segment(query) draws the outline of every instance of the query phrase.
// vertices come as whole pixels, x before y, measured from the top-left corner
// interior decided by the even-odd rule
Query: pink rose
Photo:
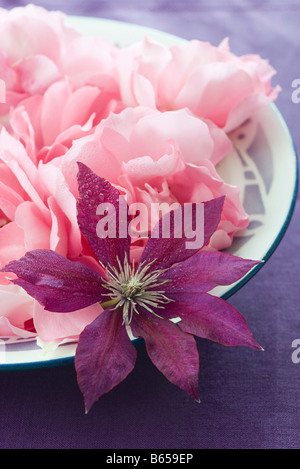
[[[268,62],[257,55],[247,55],[239,57],[232,53],[226,39],[217,48],[207,42],[192,40],[183,45],[178,45],[168,48],[151,40],[146,38],[143,42],[134,44],[119,51],[117,60],[118,64],[121,91],[123,101],[126,106],[146,105],[157,108],[162,111],[189,108],[196,116],[210,120],[218,126],[228,132],[239,126],[252,114],[254,110],[276,99],[281,87],[271,88],[271,79],[275,72]]]

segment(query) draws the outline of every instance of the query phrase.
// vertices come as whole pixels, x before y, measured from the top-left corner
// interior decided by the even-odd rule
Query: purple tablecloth
[[[200,385],[201,404],[195,403],[181,391],[167,381],[154,367],[147,356],[143,346],[139,347],[137,365],[133,373],[120,385],[100,400],[88,415],[84,415],[83,400],[77,386],[75,373],[72,365],[53,368],[7,372],[0,372],[0,448],[32,448],[145,449],[300,448],[300,365],[292,362],[292,341],[300,337],[299,281],[300,277],[300,204],[298,200],[292,221],[283,240],[271,258],[255,277],[228,301],[241,311],[265,352],[258,352],[246,349],[230,349],[205,341],[198,340],[201,364]],[[268,59],[278,71],[276,82],[284,88],[277,103],[291,131],[297,148],[300,148],[300,105],[292,103],[292,81],[300,76],[299,56],[300,34],[300,3],[296,0],[185,0],[98,0],[67,0],[39,0],[38,4],[53,9],[63,9],[66,13],[102,17],[137,23],[163,30],[189,39],[196,38],[217,44],[227,35],[230,39],[231,48],[236,54],[257,53]],[[25,5],[26,1],[0,0],[0,6],[10,8],[14,6]]]

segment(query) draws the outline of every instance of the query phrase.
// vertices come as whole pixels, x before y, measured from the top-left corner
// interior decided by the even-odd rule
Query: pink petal
[[[35,55],[44,55],[50,58],[57,64],[60,59],[62,50],[71,40],[80,34],[64,24],[64,15],[60,12],[49,11],[39,6],[30,4],[22,8],[18,7],[1,11],[0,30],[1,47],[7,54],[13,63],[25,57]]]
[[[17,208],[23,201],[22,197],[12,189],[1,182],[0,183],[0,208],[5,215],[8,220],[13,220],[15,216],[15,213]]]
[[[16,195],[16,197],[20,196],[20,200],[24,200],[26,195],[24,190],[12,172],[9,168],[5,163],[0,163],[0,179],[1,183],[11,189]]]
[[[68,231],[67,229],[65,217],[58,205],[54,197],[50,196],[47,200],[49,209],[51,214],[51,230],[49,238],[50,245],[50,249],[68,258],[68,253],[72,259],[73,258],[72,254],[74,254],[70,248],[68,241],[69,241]]]
[[[38,207],[45,218],[49,216],[47,208],[43,200],[43,190],[38,175],[37,168],[27,154],[24,147],[17,139],[12,136],[3,128],[0,137],[0,159],[8,166],[27,195]]]
[[[93,111],[93,106],[99,96],[100,96],[101,92],[98,88],[89,86],[85,86],[73,92],[62,110],[62,119],[60,132],[69,128],[75,124],[78,124],[82,126],[88,121]]]
[[[20,77],[21,82],[23,90],[27,93],[31,95],[36,94],[43,94],[46,90],[53,82],[58,80],[61,76],[57,66],[54,62],[44,55],[36,55],[34,56],[26,57],[21,63],[17,65],[16,69]]]
[[[25,254],[26,250],[24,243],[24,233],[22,229],[13,221],[4,226],[0,230],[0,268],[2,268],[9,262],[15,259],[18,259]]]
[[[241,101],[245,95],[253,93],[253,84],[248,74],[243,70],[238,68],[236,64],[232,62],[215,63],[207,64],[196,70],[191,75],[180,92],[176,101],[176,106],[180,107],[187,106],[195,114],[212,121],[221,128],[226,125],[227,118],[231,108]],[[201,83],[201,87],[197,87],[197,83]]]
[[[15,216],[15,221],[19,228],[23,229],[24,235],[24,241],[26,250],[30,251],[36,249],[50,249],[50,229],[49,225],[45,222],[42,215],[36,205],[32,202],[27,201],[18,206]]]
[[[190,112],[185,109],[161,113],[157,111],[150,113],[143,118],[141,118],[134,128],[130,140],[132,148],[134,152],[132,156],[140,156],[149,155],[156,161],[161,155],[161,150],[168,141],[172,140],[176,142],[178,147],[186,162],[196,163],[204,159],[209,159],[213,153],[214,147],[214,143],[211,137],[208,126],[201,120],[194,117]]]
[[[123,164],[122,170],[130,179],[131,183],[135,186],[142,187],[145,183],[156,185],[155,182],[167,177],[171,174],[182,168],[183,163],[178,153],[172,147],[173,152],[170,154],[165,154],[155,162],[150,156],[139,157],[131,160]]]
[[[81,137],[79,140],[73,142],[72,146],[65,154],[62,158],[58,158],[57,161],[52,161],[52,164],[60,168],[71,191],[74,196],[78,197],[77,177],[78,169],[77,162],[82,162],[97,174],[113,183],[117,182],[120,169],[120,164],[113,154],[112,154],[104,148],[98,134]]]
[[[0,316],[0,337],[21,338],[27,339],[36,337],[36,333],[35,332],[27,331],[25,328],[16,326],[13,325],[8,318]]]
[[[107,39],[100,37],[79,36],[71,42],[65,52],[62,63],[64,74],[71,78],[72,82],[78,87],[88,84],[92,84],[91,82],[95,76],[103,75],[113,79],[115,74],[114,73],[115,62],[113,57],[116,47]]]
[[[62,129],[62,111],[68,100],[71,94],[70,85],[66,82],[62,81],[53,84],[45,93],[43,99],[43,103],[41,111],[41,126],[43,138],[44,145],[50,145],[54,142],[57,135],[59,135]],[[53,116],[57,116],[54,120]]]
[[[41,113],[43,102],[43,97],[39,95],[36,96],[32,96],[22,101],[13,111],[11,115],[10,122],[15,134],[23,143],[31,159],[36,163],[36,149],[40,148],[44,145],[41,124]]]
[[[92,305],[74,312],[61,314],[47,311],[36,301],[34,304],[34,322],[37,333],[40,339],[45,342],[51,342],[60,341],[64,339],[72,339],[77,340],[80,334],[86,326],[94,320],[103,310],[99,304]]]
[[[225,183],[219,175],[211,161],[203,160],[200,166],[190,165],[186,165],[185,170],[173,176],[169,182],[172,192],[178,201],[182,204],[186,202],[202,202],[223,196],[225,197],[221,218],[215,233],[212,236],[209,243],[209,248],[218,249],[224,249],[231,245],[233,236],[238,232],[246,228],[249,223],[249,217],[243,207],[240,197],[240,191],[239,187]]]
[[[29,332],[25,329],[25,323],[32,318],[34,300],[25,293],[18,287],[13,285],[4,286],[0,286],[1,302],[0,327],[0,337],[6,336],[10,337],[15,336],[26,338],[33,337],[37,334]]]
[[[68,255],[75,257],[79,255],[82,249],[81,238],[81,234],[78,226],[77,219],[76,199],[70,191],[66,181],[60,169],[51,164],[44,164],[40,163],[38,170],[38,174],[43,185],[43,188],[47,196],[47,197],[54,198],[57,206],[56,210],[52,204],[52,221],[53,219],[53,210],[55,210],[57,219],[61,226],[65,225],[65,231],[67,235],[68,249]],[[60,236],[63,236],[62,231]]]
[[[269,103],[275,101],[279,94],[281,90],[280,86],[276,86],[270,95],[262,94],[264,93],[255,92],[245,97],[237,104],[231,109],[228,115],[226,124],[224,127],[225,132],[230,132],[238,127],[242,123],[246,121],[256,110],[265,106]]]
[[[36,173],[36,169],[34,164],[28,156],[22,144],[18,140],[8,133],[6,129],[2,127],[0,139],[1,160],[9,166],[14,162],[18,163],[19,167],[28,175],[33,176],[30,180],[33,180],[34,176]]]

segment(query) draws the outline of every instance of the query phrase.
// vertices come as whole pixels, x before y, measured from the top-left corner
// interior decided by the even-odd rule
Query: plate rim
[[[250,270],[242,279],[238,281],[227,291],[220,296],[221,299],[227,300],[245,285],[262,268],[271,257],[283,239],[289,226],[295,209],[299,187],[299,167],[298,154],[294,140],[290,130],[282,114],[274,103],[270,103],[269,106],[272,107],[280,123],[292,150],[294,157],[294,171],[295,177],[293,190],[289,208],[284,222],[275,239],[261,260],[262,261]],[[74,362],[75,354],[71,356],[52,358],[47,360],[22,362],[16,363],[0,363],[0,371],[16,371],[32,369],[38,369],[69,365]],[[72,21],[83,19],[88,21],[90,20],[109,23],[117,25],[121,24],[125,26],[130,26],[145,32],[160,34],[171,40],[182,41],[187,41],[186,39],[167,32],[139,24],[106,18],[85,16],[65,15],[66,23],[69,19]],[[135,346],[141,343],[143,339],[135,339],[132,341]]]
[[[279,231],[275,239],[259,263],[231,288],[227,292],[220,296],[222,299],[226,300],[230,297],[246,284],[266,263],[271,257],[283,239],[290,224],[294,211],[296,205],[299,188],[299,167],[298,154],[293,137],[282,114],[274,103],[270,103],[269,107],[272,107],[276,114],[290,144],[294,157],[294,171],[295,177],[293,190],[289,208],[287,214],[286,218]]]

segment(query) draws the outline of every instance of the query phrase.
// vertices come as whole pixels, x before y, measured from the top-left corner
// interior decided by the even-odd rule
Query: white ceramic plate
[[[229,252],[242,257],[266,261],[276,249],[286,230],[293,212],[297,190],[297,158],[293,142],[287,126],[275,105],[271,105],[258,111],[241,127],[231,134],[235,149],[218,165],[218,171],[226,182],[240,187],[242,202],[251,219],[248,229],[235,238]],[[33,368],[58,365],[73,362],[76,343],[60,345],[55,351],[44,354],[34,340],[19,339],[13,342],[1,338],[0,343],[0,369]],[[147,36],[168,46],[185,42],[185,40],[169,34],[137,25],[96,18],[78,17],[68,17],[68,23],[85,35],[106,37],[122,47],[126,46]],[[215,295],[227,298],[240,288],[262,267],[263,263],[256,267],[240,281],[227,287],[219,287],[214,290]]]

